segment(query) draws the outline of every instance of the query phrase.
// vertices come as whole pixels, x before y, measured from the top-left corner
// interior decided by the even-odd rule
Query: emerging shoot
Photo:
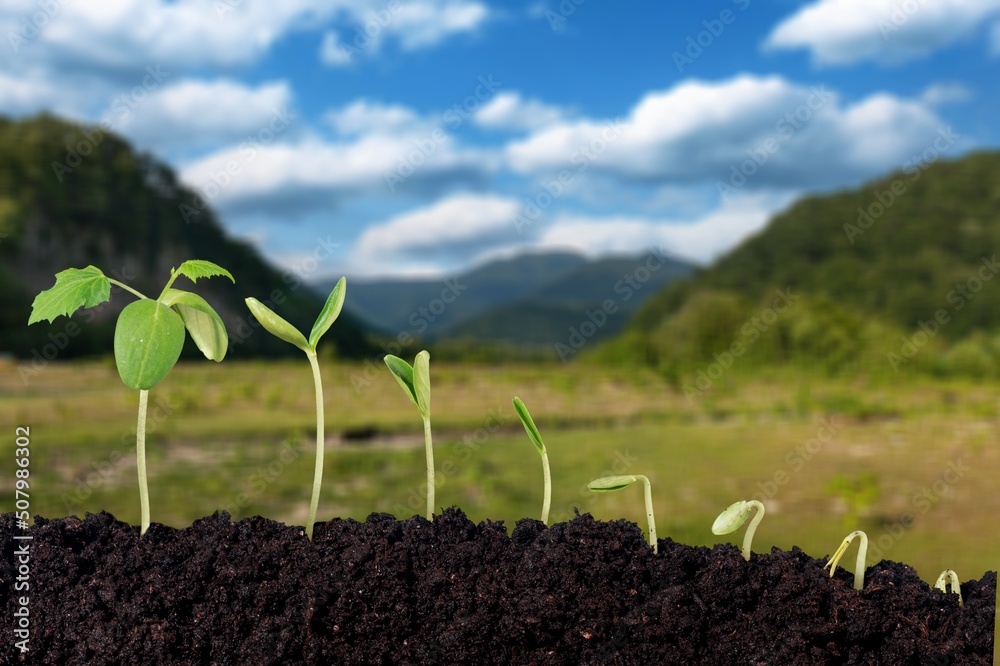
[[[756,512],[746,531],[743,544],[742,555],[746,561],[750,561],[752,539],[756,529],[763,517],[765,512],[764,504],[756,500],[750,501],[739,501],[731,505],[719,515],[713,524],[712,532],[717,535],[728,534],[735,531],[745,523],[750,513],[751,508],[756,508]]]
[[[939,576],[935,584],[935,588],[947,593],[947,585],[950,584],[952,591],[958,595],[960,607],[964,605],[961,592],[959,578],[954,570],[944,570]]]
[[[644,493],[649,532],[649,541],[654,553],[658,553],[658,546],[651,494],[651,487],[648,478],[643,475],[625,475],[598,478],[588,483],[588,489],[594,492],[609,492],[619,490],[641,480],[644,486]]]
[[[832,578],[836,569],[837,564],[855,537],[860,537],[860,542],[856,562],[855,573],[854,589],[859,590],[863,589],[866,558],[868,543],[868,539],[866,533],[859,530],[851,533],[845,538],[840,546],[825,566],[824,569],[830,566],[830,577]]]
[[[416,355],[413,366],[400,358],[390,354],[384,357],[384,362],[403,390],[417,407],[423,422],[424,429],[427,472],[427,495],[426,516],[429,521],[433,519],[435,487],[435,476],[430,419],[430,406],[429,351],[423,350]]]
[[[308,340],[292,325],[255,298],[246,298],[246,304],[254,316],[272,335],[297,347],[305,353],[312,369],[316,404],[316,457],[313,486],[306,526],[306,535],[311,541],[317,513],[323,474],[325,443],[324,401],[321,375],[317,355],[317,347],[321,338],[329,329],[341,312],[346,293],[346,278],[342,277],[333,288],[313,325]]]
[[[541,521],[547,525],[551,498],[551,480],[550,471],[546,449],[540,434],[522,400],[518,397],[514,397],[512,403],[526,431],[529,438],[541,456],[543,472],[543,503],[541,517]]]
[[[228,349],[228,336],[222,320],[213,308],[198,294],[171,287],[182,274],[195,283],[200,278],[223,276],[235,282],[230,272],[211,262],[200,260],[187,260],[175,269],[171,269],[171,275],[158,298],[154,301],[120,281],[105,276],[101,270],[91,265],[83,269],[71,268],[57,273],[55,286],[38,294],[33,302],[28,324],[46,320],[51,322],[60,315],[70,316],[82,307],[91,308],[110,300],[110,289],[112,284],[135,295],[139,299],[126,306],[119,315],[114,334],[114,354],[118,371],[124,384],[140,391],[136,433],[136,446],[140,507],[141,534],[145,534],[150,524],[149,501],[146,468],[145,443],[148,391],[165,378],[179,358],[183,347],[186,330],[201,352],[210,360],[222,361]]]

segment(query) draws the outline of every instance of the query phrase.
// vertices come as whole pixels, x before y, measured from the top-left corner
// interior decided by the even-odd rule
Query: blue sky
[[[917,160],[933,161],[1000,144],[996,120],[1000,99],[1000,0],[740,0],[703,3],[443,0],[289,0],[276,4],[247,0],[107,0],[95,4],[68,0],[7,0],[0,9],[0,113],[20,118],[44,109],[81,122],[102,123],[168,163],[216,210],[230,233],[254,241],[269,260],[304,277],[442,274],[491,258],[527,250],[574,249],[588,254],[639,253],[653,245],[704,264],[729,249],[802,194],[853,186]]]

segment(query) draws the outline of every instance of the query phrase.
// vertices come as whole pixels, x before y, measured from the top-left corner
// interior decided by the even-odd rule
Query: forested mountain
[[[768,361],[803,359],[833,367],[879,364],[886,367],[919,364],[980,367],[986,375],[1000,370],[1000,283],[996,260],[1000,250],[1000,152],[979,152],[960,159],[910,167],[850,191],[804,198],[771,220],[766,228],[690,279],[675,282],[648,300],[630,323],[623,337],[600,351],[606,357],[638,359],[673,370],[697,367],[737,342],[746,343],[753,336],[751,356]],[[794,296],[794,304],[762,330],[752,320],[772,306],[781,289]]]
[[[150,155],[137,153],[124,140],[97,127],[82,127],[47,114],[18,121],[0,118],[0,351],[28,358],[57,339],[66,343],[59,357],[111,352],[115,314],[132,300],[127,294],[114,294],[110,303],[77,320],[76,334],[66,337],[67,319],[27,326],[31,303],[36,293],[53,285],[55,273],[69,267],[84,267],[90,264],[152,296],[158,295],[172,268],[189,258],[207,259],[230,269],[237,283],[217,279],[202,281],[192,288],[215,305],[229,329],[232,355],[296,353],[294,348],[249,325],[244,298],[250,296],[275,303],[275,309],[294,324],[307,330],[322,306],[322,299],[295,277],[285,275],[268,265],[250,245],[227,237],[210,207],[190,208],[195,194],[179,183],[173,171]],[[325,338],[343,355],[359,355],[374,352],[358,323],[343,315]]]

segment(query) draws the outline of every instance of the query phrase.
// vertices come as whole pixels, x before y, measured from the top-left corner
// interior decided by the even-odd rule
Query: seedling
[[[712,532],[717,535],[728,534],[735,531],[745,523],[749,515],[751,508],[756,508],[756,512],[746,531],[743,544],[742,555],[746,561],[750,561],[752,539],[756,529],[763,517],[765,512],[764,504],[756,500],[748,501],[739,501],[731,505],[719,515],[713,524]]]
[[[939,576],[935,584],[935,588],[947,593],[947,585],[950,584],[952,591],[958,595],[960,607],[964,605],[961,593],[959,578],[954,570],[944,570]]]
[[[851,533],[845,538],[840,546],[825,566],[824,569],[830,566],[830,577],[832,578],[836,569],[837,564],[855,537],[860,537],[860,540],[854,575],[855,574],[854,589],[859,590],[863,589],[866,558],[868,543],[868,538],[865,532],[859,530]]]
[[[641,480],[644,486],[644,493],[649,533],[649,541],[655,554],[658,549],[650,483],[647,477],[643,475],[624,475],[598,478],[588,483],[588,489],[594,492],[609,492],[619,490]]]
[[[523,402],[519,397],[514,397],[513,405],[526,431],[529,438],[541,456],[542,462],[544,484],[543,491],[543,503],[541,517],[541,521],[547,525],[551,498],[551,480],[550,471],[546,449],[540,434]]]
[[[171,287],[178,276],[184,275],[194,283],[200,278],[224,276],[235,282],[234,277],[225,269],[205,260],[188,260],[172,271],[170,277],[158,298],[154,301],[120,281],[105,276],[101,270],[91,265],[83,269],[71,268],[56,274],[55,286],[36,295],[28,324],[46,320],[51,322],[61,315],[70,316],[82,307],[91,308],[110,300],[110,289],[113,284],[137,296],[139,300],[131,303],[122,310],[117,319],[114,338],[114,352],[117,368],[122,381],[131,388],[139,390],[139,401],[136,440],[137,463],[140,503],[141,535],[146,532],[150,523],[145,451],[145,440],[148,391],[165,377],[177,362],[183,347],[186,329],[202,353],[210,360],[221,361],[228,350],[228,335],[219,314],[199,295]]]
[[[254,316],[266,330],[276,337],[290,343],[304,351],[311,365],[314,383],[316,406],[316,457],[312,492],[306,524],[307,539],[312,540],[322,483],[325,445],[324,400],[321,375],[317,355],[317,347],[321,338],[329,329],[341,312],[346,294],[346,278],[342,277],[333,288],[313,325],[308,340],[292,325],[255,298],[246,298],[245,302]]]
[[[429,521],[433,519],[435,485],[435,476],[430,419],[430,404],[429,351],[423,350],[416,355],[413,366],[402,359],[391,354],[384,356],[384,362],[403,390],[417,407],[423,421],[427,471],[427,497],[426,516]]]

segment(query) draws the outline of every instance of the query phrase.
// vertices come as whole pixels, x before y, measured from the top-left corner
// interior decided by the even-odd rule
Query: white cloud
[[[324,34],[322,45],[320,51],[320,61],[324,64],[333,67],[339,67],[351,65],[353,59],[351,54],[347,47],[341,42],[337,33],[332,31]]]
[[[968,102],[974,98],[974,92],[960,83],[936,83],[927,87],[922,93],[920,97],[920,101],[927,105],[932,107],[950,104],[958,104]]]
[[[828,65],[848,65],[867,60],[885,63],[896,63],[923,56],[945,47],[969,34],[985,20],[1000,11],[1000,0],[913,0],[907,3],[896,0],[819,0],[800,9],[775,27],[764,44],[768,49],[808,49],[817,63]]]
[[[364,99],[359,99],[340,109],[327,113],[324,118],[342,135],[346,136],[373,133],[394,133],[418,130],[427,127],[427,122],[421,119],[412,109],[399,105],[384,105]]]
[[[534,99],[524,100],[518,92],[500,92],[474,114],[474,121],[480,126],[511,130],[535,130],[562,120],[565,114],[560,108],[542,103]]]
[[[145,147],[164,151],[175,150],[180,146],[193,146],[237,141],[248,135],[256,135],[263,130],[284,131],[297,115],[287,108],[293,98],[289,85],[284,81],[268,83],[252,88],[231,79],[218,79],[213,81],[185,80],[156,89],[140,100],[124,93],[113,101],[106,116],[115,127]]]
[[[753,172],[746,180],[749,188],[775,188],[828,187],[854,183],[900,165],[911,153],[923,150],[936,135],[942,121],[925,105],[884,94],[873,95],[848,106],[841,105],[837,94],[822,87],[803,87],[780,78],[743,75],[719,82],[685,81],[666,91],[648,93],[621,121],[583,119],[555,124],[507,146],[505,154],[510,168],[523,173],[598,173],[624,181],[653,184],[708,183],[726,182],[736,169]]]

